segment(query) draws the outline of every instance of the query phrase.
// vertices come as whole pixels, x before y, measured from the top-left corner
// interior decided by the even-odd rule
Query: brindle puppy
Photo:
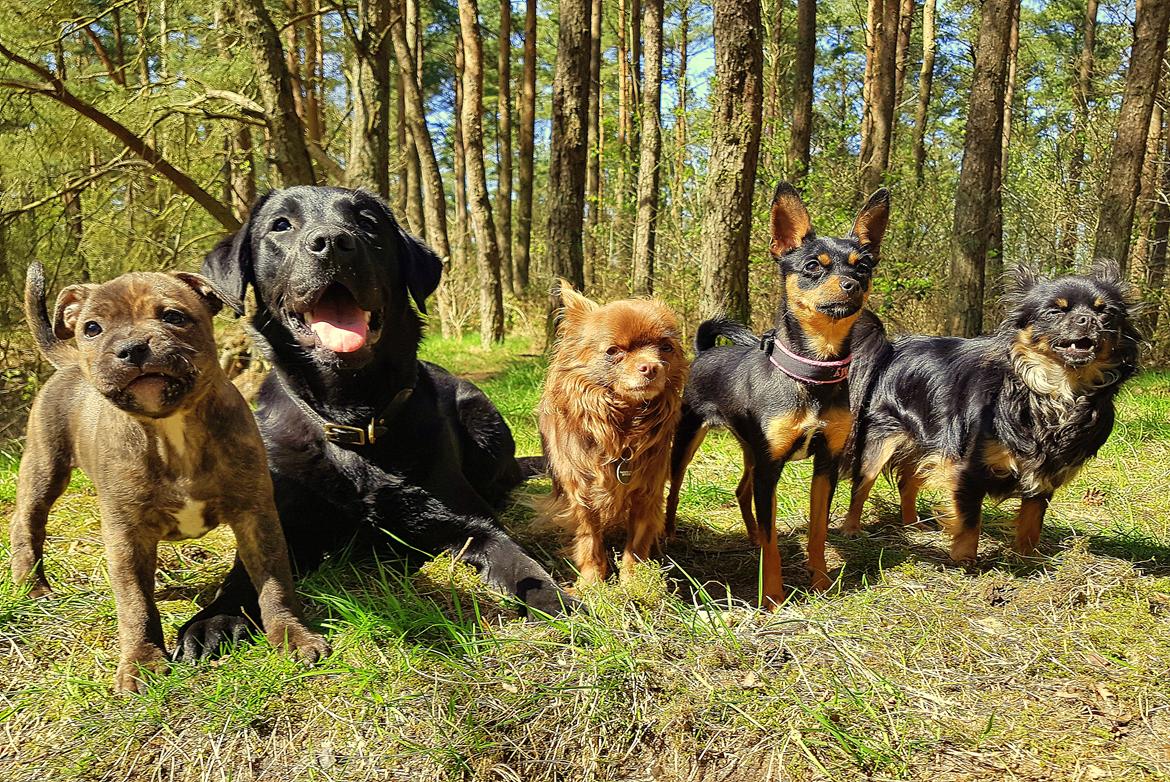
[[[13,580],[30,582],[34,597],[49,592],[42,559],[48,511],[67,486],[72,467],[81,467],[98,489],[101,525],[117,612],[120,652],[115,688],[137,692],[142,670],[164,671],[166,655],[160,618],[153,596],[158,541],[199,537],[222,522],[232,526],[239,554],[260,594],[260,619],[271,643],[287,646],[310,663],[330,652],[327,643],[301,623],[282,531],[275,509],[263,445],[250,409],[218,365],[211,321],[223,302],[209,281],[196,274],[132,273],[103,284],[72,285],[60,293],[52,322],[47,315],[43,269],[35,262],[28,271],[25,295],[26,319],[44,355],[58,368],[36,398],[29,416],[27,442],[20,469],[16,509],[10,525]]]

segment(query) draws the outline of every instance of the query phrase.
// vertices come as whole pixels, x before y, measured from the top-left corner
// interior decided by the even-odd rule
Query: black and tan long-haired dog
[[[762,549],[762,605],[772,608],[783,601],[783,584],[775,523],[775,488],[783,466],[790,460],[814,457],[810,510],[809,559],[813,589],[823,590],[829,585],[824,555],[829,506],[837,480],[840,457],[852,425],[847,378],[851,351],[851,331],[866,303],[888,218],[889,194],[883,188],[872,195],[864,205],[848,237],[818,238],[797,190],[785,182],[776,188],[771,209],[771,252],[780,270],[782,299],[773,331],[760,340],[744,326],[725,320],[710,320],[701,324],[696,335],[696,357],[684,392],[683,411],[672,449],[671,487],[667,507],[667,533],[673,532],[683,474],[710,426],[727,426],[743,448],[744,472],[736,493],[748,533]],[[719,335],[731,340],[732,346],[714,347]]]
[[[1104,264],[1086,274],[1044,279],[1024,267],[1017,271],[1005,318],[995,333],[971,339],[915,336],[889,341],[868,322],[860,326],[855,340],[854,405],[858,421],[852,448],[853,493],[844,532],[856,535],[865,501],[879,472],[888,465],[899,484],[903,523],[917,522],[916,497],[922,485],[942,488],[949,496],[941,519],[952,535],[950,554],[955,562],[975,559],[985,497],[1022,499],[1016,522],[1015,550],[1032,553],[1039,539],[1043,518],[1054,492],[1070,481],[1107,440],[1114,423],[1114,398],[1121,384],[1137,370],[1139,336],[1132,322],[1137,302],[1115,265]]]

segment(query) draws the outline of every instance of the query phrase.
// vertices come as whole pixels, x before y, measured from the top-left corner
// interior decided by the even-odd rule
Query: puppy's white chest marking
[[[173,518],[178,525],[173,535],[173,539],[184,539],[202,537],[209,529],[204,516],[205,501],[197,501],[188,498],[180,510],[173,514]]]
[[[187,446],[185,434],[185,422],[183,414],[176,414],[156,421],[156,443],[159,458],[166,464],[173,465],[184,462],[187,454]]]

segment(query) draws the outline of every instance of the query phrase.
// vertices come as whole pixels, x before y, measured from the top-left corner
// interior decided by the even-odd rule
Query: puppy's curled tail
[[[759,337],[751,332],[747,327],[735,321],[724,318],[714,318],[701,323],[696,332],[695,339],[695,347],[696,353],[701,353],[714,347],[718,337],[723,336],[736,345],[755,346],[759,344]]]
[[[27,270],[24,297],[24,305],[26,322],[43,356],[55,367],[59,368],[70,361],[72,351],[55,335],[52,321],[47,310],[44,269],[40,262],[34,261]]]

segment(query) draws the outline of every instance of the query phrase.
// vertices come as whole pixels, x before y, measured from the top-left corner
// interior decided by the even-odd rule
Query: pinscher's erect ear
[[[881,188],[871,195],[862,207],[855,221],[850,235],[858,240],[862,247],[867,248],[873,256],[877,256],[880,250],[880,245],[889,221],[890,194],[887,189]]]
[[[796,188],[788,182],[780,182],[776,187],[771,207],[771,253],[775,259],[786,252],[800,246],[806,239],[815,235],[813,231],[809,214]]]

